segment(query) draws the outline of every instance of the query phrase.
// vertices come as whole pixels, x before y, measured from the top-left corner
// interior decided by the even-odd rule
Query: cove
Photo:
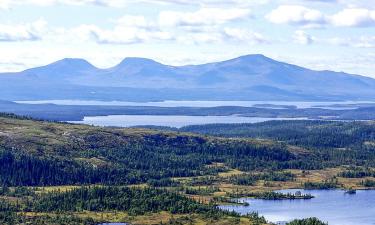
[[[299,219],[311,217],[316,217],[330,225],[375,225],[375,190],[360,190],[355,194],[351,195],[342,190],[286,190],[278,191],[284,193],[300,191],[304,194],[310,194],[316,197],[309,200],[265,200],[244,198],[239,200],[249,202],[249,206],[232,206],[230,205],[220,206],[220,208],[231,211],[235,211],[242,214],[246,214],[252,212],[257,212],[271,222],[276,223],[283,224],[288,221],[295,219]]]

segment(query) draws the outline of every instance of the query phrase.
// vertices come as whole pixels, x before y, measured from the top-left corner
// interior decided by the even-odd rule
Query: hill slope
[[[316,71],[277,61],[261,55],[247,55],[230,60],[199,65],[179,66],[168,66],[149,59],[139,58],[126,58],[119,65],[106,69],[99,69],[82,59],[64,59],[46,66],[30,69],[17,73],[6,73],[0,74],[0,99],[8,100],[45,99],[90,99],[113,100],[164,100],[168,99],[185,100],[287,100],[370,99],[374,100],[375,92],[375,80],[367,77],[329,71]]]
[[[242,156],[246,160],[237,162],[231,166],[241,167],[245,169],[273,167],[279,162],[284,161],[280,167],[288,161],[291,163],[299,157],[283,145],[275,142],[240,139],[232,139],[214,138],[184,133],[166,132],[144,129],[122,129],[93,127],[89,126],[35,121],[7,115],[2,115],[0,119],[0,177],[0,183],[5,183],[11,185],[51,185],[93,183],[126,184],[141,183],[153,179],[202,175],[217,172],[206,166],[212,163],[219,162],[234,163],[235,157]],[[259,162],[259,166],[250,162]]]
[[[355,138],[359,136],[366,137],[357,143],[350,143],[340,142],[341,138],[334,134],[326,138],[328,144],[324,146],[309,144],[309,151],[303,147],[308,143],[314,143],[316,135],[309,139],[299,139],[300,135],[309,136],[308,132],[296,130],[296,140],[288,142],[300,146],[294,146],[279,141],[232,138],[211,137],[194,134],[144,129],[134,129],[104,128],[88,126],[38,121],[2,114],[0,118],[0,171],[0,183],[10,185],[51,185],[96,183],[113,184],[134,184],[175,177],[182,177],[215,174],[223,171],[224,167],[210,167],[218,162],[229,168],[245,171],[263,171],[289,169],[317,169],[340,165],[364,165],[373,166],[375,155],[373,148],[373,125],[357,123],[351,123],[352,128],[361,128],[361,134],[354,132],[350,137]],[[274,132],[281,132],[277,126]],[[292,127],[286,123],[285,129]],[[332,124],[332,129],[336,129],[336,124]]]

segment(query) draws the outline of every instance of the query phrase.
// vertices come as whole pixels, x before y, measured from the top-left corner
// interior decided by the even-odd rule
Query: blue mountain
[[[45,66],[30,69],[16,73],[0,73],[0,99],[9,100],[56,99],[85,99],[108,100],[164,100],[168,99],[181,100],[330,100],[375,100],[375,79],[371,78],[342,72],[324,71],[317,71],[274,60],[263,55],[247,55],[224,61],[198,65],[176,66],[165,65],[150,59],[142,58],[126,58],[120,63],[112,68],[104,69],[96,68],[84,59],[64,59]]]

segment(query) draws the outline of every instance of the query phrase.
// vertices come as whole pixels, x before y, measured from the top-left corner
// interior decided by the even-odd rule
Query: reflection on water
[[[341,190],[299,190],[304,194],[311,194],[315,196],[315,198],[308,200],[278,200],[274,201],[254,199],[242,199],[249,203],[249,206],[221,206],[220,208],[232,211],[233,210],[242,214],[257,211],[261,215],[265,216],[267,220],[272,222],[289,221],[293,219],[300,218],[317,217],[323,221],[327,222],[331,225],[375,225],[375,191],[357,191],[357,194],[353,195],[344,194],[346,193]],[[298,191],[296,190],[283,190],[284,193]]]

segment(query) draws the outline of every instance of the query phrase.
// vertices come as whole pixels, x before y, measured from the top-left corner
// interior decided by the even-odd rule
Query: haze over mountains
[[[99,69],[83,59],[64,59],[45,66],[30,69],[16,73],[0,73],[0,99],[7,100],[32,100],[65,99],[114,100],[139,101],[168,100],[302,100],[375,100],[375,79],[357,75],[327,71],[316,71],[293,65],[273,60],[262,55],[247,55],[230,60],[199,65],[177,66],[168,66],[149,59],[141,58],[125,58],[119,65],[106,69]]]

